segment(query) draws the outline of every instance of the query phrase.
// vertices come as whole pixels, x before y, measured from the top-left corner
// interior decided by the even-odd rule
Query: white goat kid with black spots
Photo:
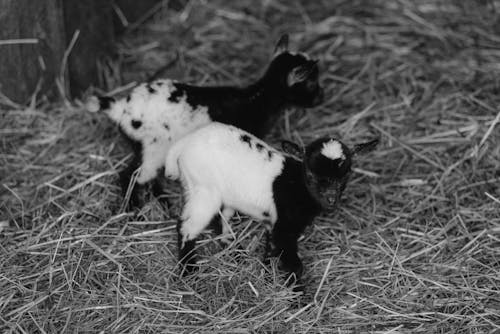
[[[192,270],[196,261],[194,251],[195,239],[209,224],[221,209],[225,219],[229,219],[236,210],[257,220],[267,222],[269,230],[266,256],[280,256],[281,265],[287,272],[294,273],[299,280],[302,270],[302,264],[297,253],[297,240],[304,230],[323,209],[337,203],[346,185],[351,169],[352,159],[355,154],[373,149],[378,144],[378,139],[356,146],[351,150],[338,140],[333,138],[321,138],[307,146],[303,155],[294,143],[284,142],[283,148],[287,151],[304,157],[302,161],[290,155],[284,155],[251,134],[237,128],[219,123],[212,123],[184,137],[173,145],[167,156],[165,175],[172,179],[181,179],[185,193],[185,204],[178,226],[179,258],[188,273]]]
[[[246,87],[198,87],[166,79],[142,84],[135,88],[127,97],[117,100],[112,97],[94,97],[87,103],[87,109],[94,112],[101,110],[113,121],[119,125],[121,131],[132,144],[135,152],[133,160],[127,168],[119,174],[123,193],[127,192],[133,172],[140,166],[137,178],[137,187],[132,189],[131,201],[132,207],[140,204],[137,195],[138,188],[155,179],[164,165],[166,155],[172,143],[186,134],[213,121],[234,125],[260,137],[267,132],[272,122],[288,106],[311,107],[318,105],[323,100],[323,91],[318,82],[319,71],[316,60],[310,60],[305,54],[288,52],[288,36],[284,34],[278,42],[273,58],[264,75],[256,82]]]

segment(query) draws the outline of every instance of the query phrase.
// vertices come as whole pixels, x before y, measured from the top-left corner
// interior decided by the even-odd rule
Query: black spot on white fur
[[[249,147],[252,148],[252,141],[250,136],[246,134],[242,134],[240,137],[240,140],[245,143],[248,144]]]
[[[144,123],[140,120],[132,120],[131,122],[131,126],[135,129],[139,129],[142,125]]]
[[[147,89],[150,94],[152,94],[156,93],[156,91],[151,85],[151,83],[148,83],[146,86]]]
[[[99,97],[99,108],[102,110],[106,110],[110,108],[112,104],[116,102],[116,101],[113,97],[101,96],[103,97]]]

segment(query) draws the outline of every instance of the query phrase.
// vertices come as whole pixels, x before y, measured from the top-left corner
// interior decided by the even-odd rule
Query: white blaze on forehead
[[[324,155],[324,156],[332,160],[339,159],[345,160],[345,156],[340,142],[336,140],[331,140],[325,143],[324,143],[320,153]]]
[[[310,58],[308,54],[306,53],[300,52],[296,52],[288,51],[291,55],[295,56],[299,55],[303,57],[307,60],[310,60]]]

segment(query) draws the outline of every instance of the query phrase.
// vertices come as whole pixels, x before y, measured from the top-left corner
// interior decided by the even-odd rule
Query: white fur
[[[95,96],[93,96],[89,98],[85,104],[85,109],[93,113],[97,112],[100,110],[99,99]]]
[[[183,224],[181,230],[184,242],[196,238],[208,225],[211,219],[223,205],[225,209],[225,216],[232,216],[235,210],[261,220],[268,220],[273,224],[277,218],[277,210],[274,202],[272,185],[274,180],[282,171],[285,159],[282,154],[255,137],[235,127],[215,122],[203,127],[175,142],[167,155],[165,174],[168,178],[181,179],[186,193],[186,203],[183,214]],[[240,139],[242,135],[250,136],[252,147]],[[256,147],[257,142],[264,147],[259,151]]]
[[[298,52],[288,51],[288,53],[294,56],[295,56],[299,55],[303,57],[307,60],[310,60],[310,58],[308,54],[302,52]]]
[[[220,238],[223,243],[229,244],[231,238],[234,234],[229,224],[230,220],[234,215],[235,213],[235,209],[225,207],[220,213],[221,217],[222,229],[221,237]]]
[[[133,90],[127,103],[126,97],[113,103],[111,108],[105,111],[110,118],[118,124],[129,137],[143,144],[143,153],[141,169],[137,179],[138,183],[143,184],[156,176],[157,170],[163,166],[168,151],[172,143],[183,136],[199,127],[209,123],[210,119],[207,107],[199,106],[195,108],[187,103],[184,95],[178,103],[167,100],[176,89],[172,80],[158,80],[149,85],[157,92],[153,93],[148,92],[147,84],[141,84]],[[142,125],[136,129],[132,125],[132,120],[141,121]],[[91,102],[88,107],[94,110],[94,106]]]
[[[338,159],[345,160],[345,155],[343,151],[342,146],[340,142],[332,139],[332,140],[328,142],[323,144],[323,146],[321,150],[321,154],[322,154],[326,157],[333,160]]]

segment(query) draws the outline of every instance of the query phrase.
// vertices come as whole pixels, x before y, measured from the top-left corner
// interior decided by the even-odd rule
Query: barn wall
[[[76,30],[80,31],[79,37],[71,52],[69,60],[68,69],[70,80],[71,92],[74,96],[83,91],[91,85],[98,85],[98,69],[97,64],[98,60],[107,55],[111,55],[113,50],[114,36],[112,0],[64,0],[64,6],[63,11],[65,31],[65,44],[69,45]]]
[[[0,91],[8,97],[17,102],[25,102],[34,91],[38,81],[43,77],[42,89],[46,90],[53,85],[54,79],[58,75],[64,49],[64,29],[62,21],[62,13],[61,0],[45,0],[41,1],[23,0],[0,0],[0,40],[34,38],[40,41],[36,44],[22,44],[0,45]]]
[[[116,21],[112,6],[113,0],[0,0],[0,41],[4,40],[38,38],[38,44],[24,44],[0,45],[0,91],[9,98],[19,103],[25,103],[34,92],[38,81],[42,79],[42,92],[57,96],[57,89],[54,80],[61,75],[61,66],[64,53],[77,29],[81,31],[68,59],[65,82],[67,91],[69,87],[72,95],[77,96],[89,86],[99,84],[97,61],[102,57],[112,55],[116,29],[113,25]],[[140,17],[161,0],[116,0],[116,4],[122,9],[132,22]]]

